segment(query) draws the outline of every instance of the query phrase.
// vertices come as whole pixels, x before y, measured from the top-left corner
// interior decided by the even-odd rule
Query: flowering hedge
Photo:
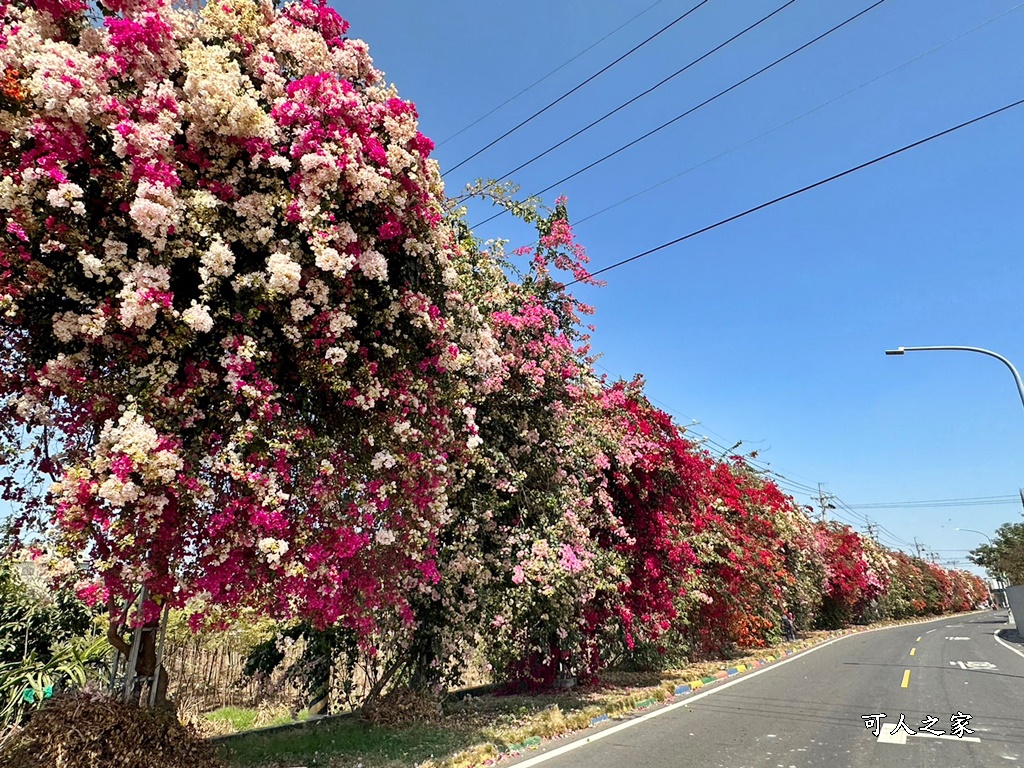
[[[443,195],[430,141],[417,131],[416,112],[375,71],[364,43],[344,37],[348,25],[330,8],[309,0],[273,7],[246,0],[207,4],[197,15],[156,0],[104,2],[102,24],[90,24],[82,2],[4,3],[0,31],[0,69],[6,73],[0,124],[6,150],[0,158],[0,308],[4,330],[0,381],[7,443],[28,434],[36,441],[26,463],[54,477],[49,506],[61,548],[89,552],[104,593],[125,599],[140,585],[174,606],[202,593],[210,604],[258,604],[275,613],[371,626],[382,605],[404,606],[403,584],[436,580],[434,531],[447,512],[452,465],[478,441],[465,381],[481,328],[455,290],[459,252],[441,217]]]
[[[415,110],[374,67],[364,42],[346,37],[347,23],[320,0],[296,0],[277,8],[257,0],[225,0],[191,13],[159,0],[17,0],[0,3],[0,407],[6,495],[87,571],[82,594],[113,606],[145,586],[152,598],[135,622],[152,623],[163,606],[196,606],[195,623],[245,606],[325,627],[340,624],[369,657],[387,651],[402,675],[431,685],[459,675],[469,646],[481,648],[499,675],[542,686],[563,672],[586,676],[642,647],[696,653],[763,644],[777,636],[781,612],[794,609],[801,624],[858,621],[870,611],[899,616],[964,608],[984,595],[978,581],[884,551],[845,527],[811,524],[794,502],[738,459],[714,460],[644,396],[642,381],[610,383],[595,375],[581,319],[589,311],[565,290],[563,279],[591,282],[561,201],[549,217],[515,206],[538,226],[537,244],[510,254],[475,241],[449,205]]]

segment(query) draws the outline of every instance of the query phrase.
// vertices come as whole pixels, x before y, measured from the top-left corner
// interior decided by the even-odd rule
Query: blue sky
[[[756,451],[803,504],[817,484],[885,527],[883,543],[918,541],[950,562],[984,540],[955,526],[991,532],[1001,523],[1020,520],[1021,503],[912,509],[857,508],[861,503],[1014,496],[1024,483],[1024,411],[1009,372],[995,360],[969,353],[935,352],[886,358],[882,351],[898,345],[972,345],[996,350],[1024,367],[1020,294],[1024,280],[1022,199],[1024,106],[606,274],[607,287],[578,292],[597,308],[595,343],[605,370],[627,378],[642,372],[654,400],[718,444]],[[849,25],[656,135],[544,195],[567,194],[571,220],[579,220],[677,175],[672,181],[579,224],[577,231],[597,269],[1024,97],[1024,10],[1018,0],[888,0]],[[446,171],[697,4],[698,0],[578,0],[463,3],[379,0],[336,6],[402,96],[418,104],[422,131],[440,144],[434,155]],[[872,4],[872,0],[797,0],[766,22],[607,121],[514,175],[525,195],[544,188],[722,90]],[[475,179],[501,176],[784,4],[785,0],[711,0],[630,57],[500,143],[446,176],[450,195]],[[505,215],[476,229],[479,236],[525,244],[532,233]],[[620,29],[500,110],[464,131],[474,121],[624,24]],[[477,202],[470,206],[471,225],[492,215],[492,208]],[[842,508],[839,513],[862,529],[864,521]]]

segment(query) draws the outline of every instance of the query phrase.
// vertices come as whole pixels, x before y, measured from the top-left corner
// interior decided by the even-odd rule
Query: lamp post
[[[954,527],[956,531],[972,532],[980,535],[986,538],[990,545],[994,547],[994,543],[991,537],[985,533],[977,530],[958,527]],[[1000,571],[995,571],[996,580],[999,589],[1004,591],[1004,598],[1005,596],[1005,587],[1004,580]]]
[[[1007,366],[1013,375],[1022,404],[1024,406],[1024,383],[1019,372],[1009,359],[993,351],[982,348],[967,346],[934,346],[904,347],[900,346],[893,350],[885,350],[885,355],[897,355],[901,356],[907,352],[922,351],[962,351],[978,353],[995,358]],[[1004,586],[1001,573],[997,573],[997,582],[1001,587],[1005,599],[1009,602],[1009,591],[1014,588]],[[957,529],[979,533],[989,539],[990,545],[993,541],[986,534],[968,529]],[[1022,494],[1022,502],[1024,502],[1024,494]]]
[[[976,533],[983,536],[988,540],[990,544],[994,543],[990,536],[980,531],[974,529],[970,529],[957,527],[953,530],[961,531],[970,532]]]
[[[1012,372],[1022,404],[1024,406],[1024,382],[1015,366],[1005,357],[993,351],[977,347],[963,346],[931,346],[905,347],[901,346],[893,350],[886,350],[885,355],[902,355],[907,352],[922,351],[967,351],[986,355],[995,358],[1005,364]]]

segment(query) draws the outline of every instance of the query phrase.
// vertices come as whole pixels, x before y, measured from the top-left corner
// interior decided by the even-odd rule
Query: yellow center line
[[[904,673],[901,685],[902,688],[908,688],[910,679],[910,669],[904,671]]]
[[[923,638],[919,636],[916,640],[916,642],[920,642],[922,639]]]
[[[910,652],[910,655],[913,656],[916,654],[916,648],[912,648]]]

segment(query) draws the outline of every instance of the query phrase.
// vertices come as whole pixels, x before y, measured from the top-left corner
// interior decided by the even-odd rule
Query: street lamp
[[[990,544],[993,544],[993,541],[990,536],[980,531],[974,529],[970,529],[957,527],[953,530],[961,531],[970,532],[976,533],[983,536],[988,540]]]
[[[956,531],[972,532],[980,535],[986,538],[990,545],[994,547],[994,543],[991,537],[985,533],[977,530],[958,527],[954,527]],[[1005,590],[1004,580],[1000,571],[995,571],[996,580],[1000,590]]]
[[[891,350],[885,350],[885,354],[891,356],[897,355],[901,356],[907,352],[922,351],[963,351],[979,353],[995,358],[1007,366],[1013,375],[1022,404],[1024,404],[1024,382],[1015,366],[1005,357],[993,351],[982,348],[967,346],[934,346],[902,347]],[[956,530],[968,530],[985,536],[992,543],[992,539],[982,532],[966,529],[961,529]],[[997,574],[997,582],[1002,585],[1001,574]],[[1024,502],[1024,489],[1022,489],[1022,502]]]
[[[965,351],[983,354],[997,359],[1006,365],[1013,374],[1022,403],[1024,405],[1024,383],[1019,372],[1007,358],[995,352],[981,348],[966,346],[933,346],[905,347],[901,346],[893,350],[886,350],[885,355],[902,355],[906,352],[919,351]]]

